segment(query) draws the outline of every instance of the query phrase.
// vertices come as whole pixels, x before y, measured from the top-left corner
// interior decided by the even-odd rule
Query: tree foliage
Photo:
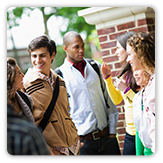
[[[11,24],[11,28],[19,25],[17,21],[16,23],[16,20],[21,19],[22,14],[24,13],[28,15],[30,14],[30,11],[35,10],[33,9],[38,8],[42,13],[43,18],[44,22],[45,30],[45,34],[48,35],[47,22],[50,17],[54,15],[54,16],[58,17],[59,16],[63,17],[68,20],[68,25],[66,30],[64,31],[60,31],[62,36],[68,31],[74,30],[80,33],[84,31],[85,31],[87,38],[91,33],[91,31],[95,28],[94,25],[90,25],[86,23],[83,17],[78,17],[77,11],[85,9],[88,7],[50,7],[50,12],[47,13],[46,10],[47,7],[17,7],[12,10],[12,14],[15,15],[11,17],[11,11],[7,11],[7,21],[10,22],[10,26]],[[15,22],[13,23],[11,23],[11,22]]]
[[[87,38],[91,33],[91,31],[96,27],[93,25],[87,24],[84,19],[83,17],[78,17],[77,11],[78,12],[80,10],[86,9],[88,7],[63,7],[59,9],[58,9],[56,14],[57,16],[61,16],[68,19],[69,21],[67,28],[67,30],[62,32],[61,30],[61,33],[62,35],[69,31],[73,30],[78,32],[79,33],[83,32],[84,31],[86,32]]]
[[[95,26],[86,23],[83,17],[79,17],[77,13],[80,10],[86,9],[88,7],[16,7],[12,9],[7,11],[7,18],[8,28],[11,30],[12,27],[19,26],[19,22],[21,19],[23,14],[25,14],[28,16],[30,15],[31,11],[32,11],[37,8],[38,9],[41,11],[44,23],[45,32],[43,33],[50,37],[48,29],[47,24],[48,21],[51,16],[62,17],[68,20],[68,24],[66,30],[62,31],[60,28],[60,34],[63,36],[66,32],[71,31],[75,31],[79,33],[83,32],[86,34],[85,47],[85,57],[89,57],[89,59],[92,55],[90,47],[90,43],[92,40],[90,39],[94,39],[98,40],[97,37],[91,38],[93,31],[95,31]],[[58,66],[63,63],[63,59],[65,58],[65,53],[60,45],[56,48],[59,49],[59,52],[56,57],[55,60],[54,64],[51,66]],[[12,40],[15,53],[15,58],[17,58],[16,49],[16,48],[14,45],[14,40],[12,36],[11,35],[11,40]]]

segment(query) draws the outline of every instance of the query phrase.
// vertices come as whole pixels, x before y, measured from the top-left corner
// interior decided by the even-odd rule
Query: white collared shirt
[[[116,134],[116,130],[118,119],[119,112],[118,111],[116,107],[111,100],[108,94],[109,93],[106,93],[108,104],[110,105],[110,109],[106,108],[106,106],[100,81],[98,75],[89,63],[86,60],[86,64],[84,72],[85,79],[82,75],[74,66],[65,59],[64,64],[60,67],[63,77],[65,81],[69,99],[70,110],[70,114],[72,119],[75,124],[75,125],[78,130],[78,134],[81,135],[85,135],[92,132],[96,130],[103,130],[108,125],[110,128],[110,134]],[[98,65],[100,65],[99,62]]]

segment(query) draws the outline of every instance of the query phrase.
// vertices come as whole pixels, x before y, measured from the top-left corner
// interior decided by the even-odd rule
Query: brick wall
[[[146,32],[155,33],[155,19],[151,18],[146,18],[148,19],[140,19],[130,22],[122,24],[117,24],[116,26],[110,27],[103,29],[97,30],[100,43],[101,50],[103,61],[108,62],[109,62],[109,65],[112,70],[112,78],[114,81],[114,78],[118,73],[121,67],[121,65],[118,60],[118,58],[115,54],[116,48],[116,40],[117,36],[130,31],[141,32]],[[117,106],[119,113],[119,119],[117,129],[117,133],[119,141],[119,144],[121,152],[122,154],[123,150],[124,141],[125,133],[125,125],[124,106],[124,102],[121,103],[121,104]]]

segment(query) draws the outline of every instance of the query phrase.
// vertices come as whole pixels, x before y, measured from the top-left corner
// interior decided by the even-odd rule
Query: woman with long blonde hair
[[[155,151],[155,39],[154,35],[147,33],[142,32],[140,33],[134,34],[131,38],[127,40],[127,52],[128,56],[127,61],[132,67],[134,72],[135,71],[142,69],[147,72],[148,76],[150,76],[149,82],[145,88],[142,96],[143,96],[142,106],[146,112],[145,111],[146,117],[150,118],[149,119],[149,125],[148,132],[146,132],[147,136],[148,134],[152,140],[152,147],[151,147],[153,154]],[[144,141],[142,137],[141,136],[141,132],[139,132],[139,135],[142,140],[143,141]],[[147,147],[150,146],[147,144],[143,144]]]

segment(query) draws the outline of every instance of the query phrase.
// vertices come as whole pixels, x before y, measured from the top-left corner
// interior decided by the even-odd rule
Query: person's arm
[[[146,155],[152,155],[153,153],[151,149],[146,147],[144,147],[144,155],[148,156]]]
[[[119,113],[116,106],[113,102],[110,96],[109,95],[106,84],[102,77],[101,70],[100,72],[100,76],[102,80],[101,80],[104,90],[103,94],[104,94],[106,100],[109,105],[109,109],[108,107],[107,109],[108,125],[110,129],[110,134],[113,135],[111,134],[115,135],[116,133],[116,128],[118,123]],[[101,68],[101,64],[99,63],[97,63],[99,67],[100,70]]]
[[[135,95],[135,92],[129,87],[128,86],[124,92],[123,92],[130,100],[130,101],[134,102],[133,101]]]
[[[121,96],[121,91],[116,89],[113,84],[111,77],[111,75],[109,78],[105,79],[107,86],[107,87],[110,97],[115,105],[117,105],[121,103],[123,99],[122,94]]]
[[[116,105],[120,104],[123,99],[122,95],[121,94],[120,90],[118,90],[114,87],[111,77],[111,70],[109,66],[107,66],[106,62],[104,62],[101,67],[101,71],[103,75],[103,77],[105,80],[107,84],[107,87],[110,97],[115,105]]]
[[[47,96],[45,96],[44,91],[41,90],[43,90],[45,86],[43,82],[37,81],[37,80],[31,83],[29,82],[27,78],[25,78],[24,81],[24,86],[26,90],[29,94],[32,99],[33,103],[33,108],[32,112],[36,125],[38,126],[43,117],[46,110],[48,106],[45,106],[45,101],[49,100]]]
[[[110,107],[111,108],[107,108],[108,112],[108,116],[107,114],[108,118],[108,125],[110,129],[110,134],[116,134],[116,130],[118,122],[119,114],[118,110],[117,109],[116,105],[114,105],[110,97],[108,96],[107,100]]]

